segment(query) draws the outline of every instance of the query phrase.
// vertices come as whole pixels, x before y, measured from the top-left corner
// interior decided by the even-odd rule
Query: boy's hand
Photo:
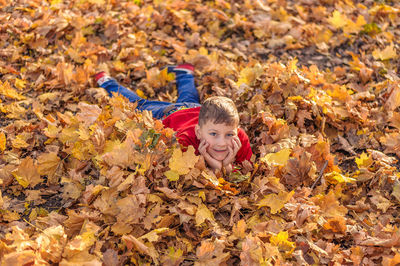
[[[232,166],[231,164],[235,161],[236,156],[242,145],[240,139],[237,137],[239,136],[236,136],[232,138],[231,145],[228,146],[228,151],[229,151],[227,156],[223,161],[222,163],[224,167],[229,168],[233,167]]]
[[[198,149],[200,154],[203,155],[204,158],[209,166],[213,169],[217,169],[221,170],[222,166],[222,162],[215,159],[207,152],[207,147],[208,149],[209,145],[205,140],[201,140]]]

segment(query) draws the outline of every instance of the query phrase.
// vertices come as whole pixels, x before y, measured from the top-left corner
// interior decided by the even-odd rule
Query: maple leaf
[[[38,164],[37,168],[40,175],[47,175],[48,179],[48,182],[55,184],[58,180],[55,177],[56,172],[60,165],[61,161],[56,152],[51,152],[49,153],[45,153],[41,154],[38,158]]]
[[[292,242],[288,240],[289,234],[288,236],[288,232],[284,231],[280,231],[277,235],[274,235],[270,237],[270,243],[275,246],[277,246],[281,249],[288,252],[292,252],[295,248],[296,247],[295,242]]]
[[[233,233],[236,237],[244,239],[246,237],[246,233],[247,225],[245,220],[242,219],[237,222],[237,224],[233,227],[232,231]]]
[[[38,236],[35,241],[39,244],[39,252],[42,258],[53,263],[57,263],[60,262],[64,247],[67,241],[67,236],[64,232],[63,226],[59,225],[57,226],[49,227],[44,230],[43,233]]]
[[[373,162],[373,160],[371,156],[363,152],[360,156],[361,157],[355,158],[356,165],[357,163],[358,168],[368,168]]]
[[[224,263],[230,256],[230,254],[226,252],[226,253],[223,252],[225,247],[224,242],[220,240],[216,239],[217,240],[212,242],[208,240],[202,241],[201,245],[197,248],[196,253],[198,260],[196,264],[197,265],[201,266],[212,265],[220,265]]]
[[[28,157],[24,159],[23,159],[17,169],[12,172],[13,176],[15,177],[19,184],[25,188],[29,186],[31,187],[35,187],[35,186],[43,181],[40,177],[40,175],[37,171],[37,167],[38,166],[34,165],[34,162],[32,158]]]
[[[349,177],[343,175],[335,171],[332,172],[324,174],[326,179],[329,183],[335,184],[346,183],[353,183],[357,180],[356,179]]]
[[[202,204],[201,203],[196,212],[195,218],[196,222],[196,225],[199,226],[204,222],[207,220],[212,221],[214,221],[214,216],[212,212],[208,209],[206,205]]]
[[[386,47],[382,50],[376,49],[372,52],[373,57],[377,60],[384,60],[393,59],[397,58],[396,49],[395,51],[394,43],[391,43],[390,45]]]
[[[84,126],[86,126],[90,125],[96,121],[100,115],[102,111],[97,105],[91,105],[86,103],[80,102],[78,105],[80,111],[77,115],[78,120],[84,123]]]
[[[262,207],[267,206],[271,208],[271,214],[275,214],[280,211],[289,200],[290,200],[294,193],[294,191],[289,192],[281,191],[280,191],[278,195],[276,194],[270,194],[265,196],[262,200],[258,202],[258,209]]]
[[[286,164],[289,159],[291,152],[292,154],[292,149],[288,148],[286,148],[274,153],[270,153],[266,155],[263,158],[259,159],[263,162],[267,163],[267,164],[272,166],[277,165],[282,165],[280,166],[286,165]]]
[[[328,22],[333,26],[336,28],[340,28],[344,27],[347,23],[347,17],[345,14],[341,14],[339,11],[335,10],[332,14],[332,16],[328,18]]]
[[[321,212],[326,216],[329,217],[344,216],[347,212],[348,211],[346,207],[342,206],[341,206],[334,193],[331,189],[328,194],[324,196],[325,195],[318,195],[312,198],[313,201],[321,208]]]
[[[20,94],[14,89],[11,86],[8,82],[9,81],[5,81],[4,83],[0,81],[0,94],[1,94],[12,99],[21,100],[25,100],[26,98],[26,97]]]
[[[347,228],[346,225],[346,221],[344,217],[340,216],[336,216],[336,217],[329,218],[325,224],[323,225],[324,229],[328,230],[332,230],[333,232],[344,233],[345,233]]]
[[[171,181],[176,181],[178,180],[180,175],[184,175],[189,173],[190,169],[192,169],[195,165],[199,159],[199,158],[200,157],[195,155],[195,151],[193,146],[189,146],[186,152],[182,152],[182,150],[178,148],[174,149],[173,152],[172,156],[169,162],[170,171],[165,172],[165,176]]]

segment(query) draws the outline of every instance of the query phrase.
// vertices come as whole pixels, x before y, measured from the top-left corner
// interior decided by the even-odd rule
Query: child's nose
[[[219,143],[219,145],[224,146],[228,145],[228,141],[224,138],[220,138]]]

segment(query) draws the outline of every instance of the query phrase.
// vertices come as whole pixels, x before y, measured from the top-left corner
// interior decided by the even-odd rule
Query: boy
[[[129,99],[132,102],[138,102],[137,109],[152,111],[153,117],[157,119],[162,119],[164,126],[169,127],[176,131],[176,136],[180,144],[185,147],[192,145],[195,149],[197,155],[201,154],[209,166],[214,170],[221,170],[224,168],[228,173],[232,172],[234,165],[241,163],[245,160],[250,160],[252,153],[248,137],[244,131],[239,128],[239,117],[236,107],[231,99],[224,97],[211,97],[205,100],[202,106],[199,102],[199,95],[195,86],[193,73],[195,68],[189,64],[183,64],[175,66],[167,66],[168,73],[175,73],[178,93],[178,98],[176,103],[172,103],[146,100],[139,97],[136,93],[121,86],[104,72],[96,73],[95,79],[99,86],[105,89],[112,97],[112,92],[117,92]]]

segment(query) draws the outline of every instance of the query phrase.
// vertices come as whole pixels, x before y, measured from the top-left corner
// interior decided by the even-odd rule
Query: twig
[[[328,164],[328,160],[325,160],[325,162],[322,168],[318,177],[315,181],[311,187],[311,190],[313,190],[315,186],[322,177],[326,168]]]

